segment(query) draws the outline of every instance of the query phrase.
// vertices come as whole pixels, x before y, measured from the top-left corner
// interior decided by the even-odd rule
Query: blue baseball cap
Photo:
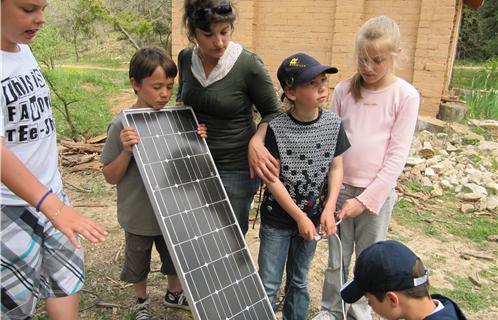
[[[353,303],[357,301],[366,293],[376,292],[399,291],[415,287],[428,282],[428,271],[421,277],[413,277],[413,268],[417,259],[415,253],[403,244],[395,240],[379,241],[361,252],[356,262],[354,270],[354,278],[346,283],[341,290],[341,295],[344,301],[348,303]]]
[[[296,53],[286,58],[279,67],[277,73],[277,77],[282,87],[291,87],[298,84],[303,84],[309,82],[322,73],[334,74],[338,72],[338,69],[334,67],[323,65],[311,56],[303,53]]]

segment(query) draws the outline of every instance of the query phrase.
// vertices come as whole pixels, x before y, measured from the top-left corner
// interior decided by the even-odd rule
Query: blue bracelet
[[[50,193],[52,193],[52,191],[50,188],[42,197],[39,201],[37,205],[35,207],[36,211],[39,211],[39,209],[43,202]]]

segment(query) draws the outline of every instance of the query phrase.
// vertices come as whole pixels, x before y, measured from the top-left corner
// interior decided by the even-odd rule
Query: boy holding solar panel
[[[150,318],[149,309],[149,300],[147,290],[147,276],[150,271],[151,251],[154,243],[162,261],[161,272],[167,275],[168,281],[168,288],[163,302],[166,306],[185,309],[189,308],[173,264],[138,169],[132,153],[133,145],[140,143],[140,138],[134,128],[124,128],[118,115],[109,125],[107,140],[103,150],[101,161],[104,165],[103,172],[107,182],[117,185],[117,199],[118,221],[125,232],[125,262],[119,279],[133,284],[137,298],[136,304],[133,308],[134,319],[144,320]],[[152,108],[158,110],[163,108],[172,96],[174,81],[177,74],[177,67],[164,49],[153,47],[146,47],[140,49],[135,53],[130,62],[129,76],[132,87],[137,96],[137,102],[130,108]],[[198,134],[203,138],[207,137],[205,125],[199,125]]]

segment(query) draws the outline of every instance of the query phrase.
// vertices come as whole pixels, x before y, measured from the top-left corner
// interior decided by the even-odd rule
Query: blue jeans
[[[259,272],[262,282],[271,304],[274,310],[276,309],[276,302],[277,294],[281,285],[284,266],[285,264],[286,270],[285,298],[283,313],[283,319],[294,320],[306,320],[310,300],[308,290],[308,274],[312,260],[314,256],[316,248],[316,241],[312,240],[306,240],[300,236],[298,230],[286,229],[278,229],[262,223],[260,230],[260,245],[258,261],[259,267]]]
[[[259,186],[259,178],[255,178],[251,179],[248,171],[219,171],[219,174],[231,205],[244,237],[248,230],[249,213],[254,196]]]

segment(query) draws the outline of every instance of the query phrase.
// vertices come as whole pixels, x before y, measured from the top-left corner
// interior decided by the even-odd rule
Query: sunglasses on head
[[[210,8],[200,8],[195,11],[195,16],[196,18],[201,20],[205,19],[208,15],[212,14],[225,15],[232,13],[232,8],[230,2],[226,2],[226,3],[220,5],[216,7]]]

